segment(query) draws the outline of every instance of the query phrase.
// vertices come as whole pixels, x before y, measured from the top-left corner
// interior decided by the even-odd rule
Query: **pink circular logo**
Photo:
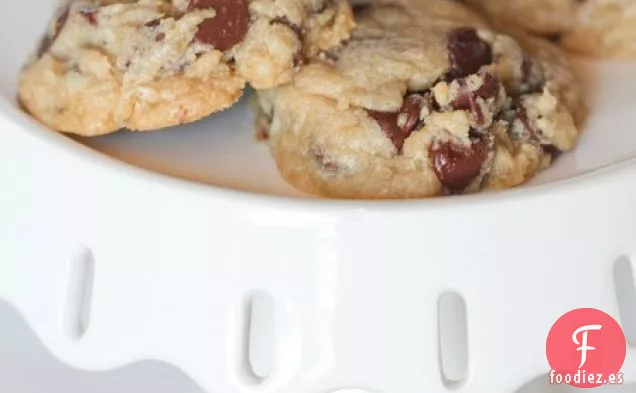
[[[626,341],[624,333],[617,321],[605,312],[590,308],[581,308],[566,313],[556,321],[550,330],[546,344],[546,355],[551,368],[550,377],[551,383],[565,384],[581,388],[589,388],[596,387],[606,384],[622,384],[622,376],[619,372],[626,358]]]

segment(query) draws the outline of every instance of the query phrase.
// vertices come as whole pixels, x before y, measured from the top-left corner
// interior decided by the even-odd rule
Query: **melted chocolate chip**
[[[483,84],[474,92],[477,96],[482,98],[485,100],[492,98],[496,98],[499,94],[501,86],[500,80],[496,75],[488,73],[484,73],[483,76]]]
[[[458,79],[457,81],[460,87],[460,92],[456,98],[451,102],[451,106],[456,110],[469,110],[473,111],[477,105],[475,101],[475,94],[468,89],[466,83],[464,79]]]
[[[480,106],[477,101],[478,96],[484,100],[497,97],[501,86],[499,80],[496,76],[489,74],[483,74],[483,83],[477,90],[471,91],[468,87],[465,79],[461,78],[457,80],[460,86],[460,93],[451,103],[452,107],[457,110],[469,110],[472,114],[477,126],[481,127],[485,126],[486,119]]]
[[[429,150],[429,160],[437,176],[446,189],[452,194],[461,193],[481,174],[483,166],[487,161],[492,149],[492,143],[488,137],[483,137],[474,141],[470,147],[462,146],[449,142],[434,144]]]
[[[521,123],[531,139],[538,140],[538,134],[537,132],[531,123],[526,110],[523,105],[520,104],[515,107],[515,113],[516,117]]]
[[[161,24],[161,19],[156,19],[151,21],[150,21],[145,24],[146,27],[155,27]]]
[[[403,105],[399,114],[403,114],[404,118],[402,126],[399,123],[399,118],[398,121],[398,125],[403,129],[405,133],[408,132],[409,134],[415,129],[418,124],[420,120],[420,114],[423,107],[427,106],[425,98],[419,95],[409,95],[404,101]]]
[[[89,24],[93,26],[97,26],[98,25],[97,16],[97,11],[94,9],[85,8],[87,9],[83,9],[79,10],[79,14],[85,18]]]
[[[479,127],[484,127],[486,124],[486,120],[483,112],[482,109],[476,100],[471,100],[471,112],[473,115],[475,122],[475,124]]]
[[[516,98],[513,102],[510,108],[500,113],[498,118],[508,122],[508,128],[507,132],[511,139],[531,143],[538,144],[541,136],[540,131],[535,128],[528,116],[528,114],[520,99]]]
[[[462,81],[460,85],[463,91],[462,91],[452,100],[450,104],[453,109],[458,110],[469,110],[473,111],[473,110],[476,105],[474,92],[471,92],[465,89],[465,83]]]
[[[451,66],[447,76],[449,79],[453,79],[466,76],[475,73],[484,65],[492,63],[492,51],[490,45],[479,38],[475,29],[471,27],[465,27],[452,30],[448,35],[448,42],[447,47],[449,54],[449,59]]]
[[[212,8],[216,11],[215,17],[204,20],[199,26],[194,38],[200,42],[212,45],[215,49],[223,51],[230,49],[234,46],[242,41],[247,31],[250,19],[249,11],[245,0],[191,0],[188,10]]]
[[[562,153],[562,151],[555,146],[551,144],[547,144],[545,145],[541,145],[541,147],[544,153],[550,156],[552,161],[554,161],[559,158],[559,157]]]
[[[368,110],[368,114],[375,119],[392,142],[399,152],[401,152],[405,141],[415,129],[419,122],[421,109],[429,104],[429,99],[418,94],[414,94],[407,97],[404,101],[400,110],[396,112],[384,112]]]
[[[164,32],[160,32],[155,35],[155,40],[156,42],[160,42],[164,40],[166,35],[165,34]]]
[[[66,23],[68,19],[69,15],[69,7],[67,6],[60,14],[57,19],[55,23],[54,30],[52,35],[46,35],[42,40],[38,49],[38,57],[42,57],[50,48],[57,38],[60,32]]]
[[[379,111],[367,110],[368,114],[377,122],[385,133],[391,140],[399,152],[403,146],[405,140],[407,136],[403,132],[397,124],[399,112],[383,112]]]

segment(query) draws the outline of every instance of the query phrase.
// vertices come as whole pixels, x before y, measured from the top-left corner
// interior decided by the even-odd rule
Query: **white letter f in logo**
[[[581,362],[578,368],[580,369],[586,362],[586,355],[588,350],[595,350],[595,348],[587,345],[588,339],[588,331],[593,330],[601,330],[602,326],[600,325],[587,325],[581,327],[574,331],[572,338],[574,343],[581,346],[575,350],[582,352],[581,358]],[[580,343],[578,340],[577,335],[582,332],[582,339]]]

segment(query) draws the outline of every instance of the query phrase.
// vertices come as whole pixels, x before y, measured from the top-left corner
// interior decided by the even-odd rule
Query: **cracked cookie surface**
[[[503,19],[532,32],[543,34],[561,43],[564,47],[581,54],[601,58],[632,59],[636,58],[636,0],[465,0],[466,3],[486,12],[494,17]]]
[[[246,83],[256,88],[269,88],[290,81],[304,59],[337,44],[348,37],[353,24],[350,6],[342,0],[73,0],[63,5],[52,20],[39,48],[22,70],[19,77],[19,99],[24,108],[37,119],[55,130],[87,136],[107,134],[123,128],[142,131],[158,129],[194,121],[229,107],[240,98]]]
[[[577,82],[560,50],[545,41],[529,38],[521,45],[511,37],[494,32],[484,20],[464,6],[452,1],[432,0],[425,5],[405,0],[398,4],[378,3],[356,8],[357,27],[348,41],[338,48],[322,53],[302,68],[292,83],[256,93],[260,103],[259,128],[266,131],[267,142],[283,177],[292,185],[306,193],[335,198],[411,198],[475,192],[479,190],[512,187],[523,183],[548,166],[558,154],[573,148],[578,136],[577,121],[582,105]]]

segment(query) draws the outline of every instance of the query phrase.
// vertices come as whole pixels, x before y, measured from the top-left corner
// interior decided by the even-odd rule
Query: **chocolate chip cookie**
[[[561,43],[566,48],[584,55],[602,58],[615,58],[619,59],[636,58],[636,0],[465,0],[465,2],[497,18],[501,18],[533,32],[543,34]]]
[[[55,130],[87,136],[106,134],[125,128],[142,131],[158,129],[194,121],[230,106],[238,100],[247,81],[257,88],[270,88],[289,81],[305,59],[346,39],[353,26],[351,10],[345,0],[71,0],[59,9],[38,49],[22,70],[19,77],[19,99],[24,108],[43,123]]]
[[[312,59],[295,77],[292,83],[258,92],[260,111],[258,122],[261,134],[265,131],[270,148],[282,175],[290,184],[307,193],[328,197],[377,199],[429,197],[511,187],[523,183],[548,166],[560,153],[572,149],[578,137],[577,120],[583,108],[576,78],[570,71],[568,61],[557,48],[542,40],[529,38],[521,44],[509,36],[496,33],[484,20],[461,4],[448,0],[432,0],[408,3],[404,0],[400,4],[380,3],[355,8],[357,27],[347,42]]]

